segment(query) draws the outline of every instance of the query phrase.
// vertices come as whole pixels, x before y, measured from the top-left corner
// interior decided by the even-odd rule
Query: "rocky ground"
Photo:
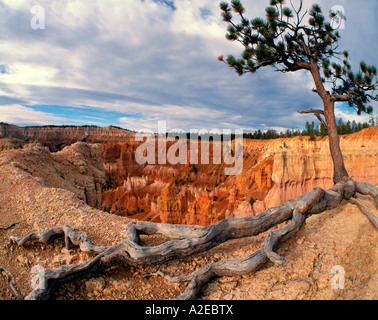
[[[0,265],[12,273],[17,288],[24,297],[31,291],[31,271],[38,270],[34,266],[51,267],[81,262],[91,258],[90,254],[82,253],[76,248],[65,250],[63,242],[57,240],[52,244],[29,246],[24,248],[8,245],[9,236],[13,235],[21,237],[31,232],[38,232],[64,225],[87,232],[95,244],[107,245],[117,244],[122,238],[125,226],[131,219],[103,212],[87,204],[88,193],[96,190],[96,179],[101,178],[102,167],[95,161],[98,146],[79,143],[53,155],[38,145],[0,152]],[[310,218],[300,232],[281,246],[279,252],[288,262],[279,267],[270,263],[252,275],[214,279],[205,289],[202,299],[378,299],[378,283],[377,252],[378,234],[366,217],[353,205],[345,202],[338,208]],[[55,299],[77,300],[82,299],[165,299],[176,297],[184,290],[184,285],[171,284],[160,277],[148,275],[159,270],[171,275],[191,272],[204,265],[223,258],[248,255],[262,246],[266,233],[255,237],[230,241],[207,252],[159,266],[144,268],[131,268],[125,265],[115,267],[93,278],[82,280],[65,285],[56,292]],[[345,288],[336,290],[331,288],[331,281],[334,276],[331,270],[336,265],[345,269]],[[0,299],[15,299],[6,277],[3,273],[0,277]],[[145,245],[155,245],[167,240],[160,236],[146,237],[142,238]]]

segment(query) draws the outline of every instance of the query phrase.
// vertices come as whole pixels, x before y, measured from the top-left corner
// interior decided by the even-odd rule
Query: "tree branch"
[[[324,115],[324,111],[323,110],[315,109],[308,109],[310,110],[298,111],[299,114],[309,114],[311,113],[315,115],[316,117],[321,123],[325,128],[327,128],[327,124],[326,123],[321,116],[322,115]]]
[[[298,111],[299,114],[307,114],[311,113],[316,114],[320,114],[324,115],[324,111],[319,109],[310,109],[308,110]]]
[[[334,94],[331,96],[331,100],[333,100],[335,102],[346,102],[350,100],[351,98],[352,93],[353,95],[353,91],[349,91],[347,94],[341,95]]]

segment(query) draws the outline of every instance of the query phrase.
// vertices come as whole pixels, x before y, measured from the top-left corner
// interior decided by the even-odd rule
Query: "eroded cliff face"
[[[25,146],[23,149],[7,151],[4,158],[2,160],[1,165],[9,164],[22,170],[27,174],[37,179],[39,183],[46,187],[56,189],[64,189],[72,192],[74,196],[90,206],[94,208],[101,208],[102,204],[102,189],[106,179],[105,171],[103,165],[102,155],[100,145],[78,142],[65,148],[61,151],[56,153],[52,153],[45,147],[38,143]]]
[[[22,153],[19,163],[32,172],[40,172],[40,178],[49,185],[65,188],[73,192],[81,199],[92,206],[117,215],[126,216],[146,221],[172,223],[207,225],[225,218],[252,216],[311,190],[315,187],[330,188],[333,184],[333,169],[327,138],[318,138],[313,142],[307,137],[298,137],[289,139],[263,140],[244,140],[243,161],[243,172],[237,176],[226,176],[224,172],[225,166],[212,164],[212,148],[210,148],[210,165],[139,165],[135,159],[135,153],[141,142],[136,142],[132,132],[112,127],[105,128],[89,127],[32,127],[22,128],[10,125],[0,124],[1,145],[3,150],[16,149],[9,151]],[[373,127],[356,134],[340,137],[340,142],[347,170],[353,179],[378,185],[378,175],[376,169],[378,162],[378,127]],[[42,146],[46,146],[52,151],[60,150],[66,145],[71,145],[59,152],[51,153]],[[92,142],[100,144],[96,145],[87,144]]]
[[[106,128],[91,126],[56,126],[34,127],[21,127],[4,123],[0,123],[0,138],[15,138],[27,142],[38,142],[47,147],[52,151],[56,151],[61,150],[65,147],[77,142],[98,143],[105,143],[111,141],[117,141],[128,142],[134,139],[134,133],[130,131],[111,126]]]
[[[295,198],[316,187],[329,188],[333,185],[333,166],[329,151],[328,138],[322,138],[312,141],[307,137],[298,137],[265,141],[257,140],[244,140],[244,164],[242,173],[237,176],[225,176],[223,165],[205,165],[138,165],[135,161],[135,151],[138,146],[135,142],[123,143],[108,143],[102,145],[104,164],[110,184],[108,188],[103,194],[103,209],[112,213],[129,216],[139,219],[157,222],[207,225],[224,218],[243,217],[255,215],[266,209],[276,206],[287,200]],[[378,184],[378,177],[376,169],[378,163],[377,150],[378,128],[369,128],[357,134],[339,137],[347,169],[353,179]],[[119,187],[111,188],[112,184]]]
[[[177,223],[205,225],[211,224],[222,219],[237,216],[249,216],[255,214],[253,208],[250,204],[251,198],[264,200],[272,186],[272,176],[273,156],[264,152],[264,148],[261,144],[254,151],[246,150],[244,157],[244,170],[239,176],[226,176],[224,172],[225,166],[212,164],[212,148],[210,148],[210,164],[186,165],[138,165],[135,160],[135,154],[138,144],[134,143],[117,143],[102,144],[103,159],[109,183],[103,194],[103,209],[108,212],[154,222]]]
[[[286,142],[287,148],[275,152],[274,157],[274,163],[272,173],[273,186],[264,200],[254,206],[257,213],[271,207],[277,206],[283,202],[310,191],[317,186],[326,189],[333,187],[333,165],[329,150],[329,145],[327,137],[313,142],[306,139],[295,138]],[[377,185],[378,183],[378,174],[376,170],[378,163],[378,127],[373,127],[352,135],[340,136],[340,142],[341,148],[344,158],[346,168],[352,178],[357,181],[365,181]]]

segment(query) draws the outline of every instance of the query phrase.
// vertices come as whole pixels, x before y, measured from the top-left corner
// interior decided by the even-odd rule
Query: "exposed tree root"
[[[68,226],[64,226],[60,228],[55,228],[50,230],[39,233],[31,233],[26,236],[22,238],[11,236],[9,241],[12,243],[16,243],[20,246],[23,246],[29,242],[37,242],[48,243],[53,240],[60,237],[64,236],[65,241],[67,250],[71,244],[75,245],[80,246],[81,251],[85,252],[100,253],[106,250],[109,247],[103,246],[98,246],[93,244],[88,236],[85,232],[79,231],[74,230]]]
[[[258,235],[284,222],[291,220],[288,224],[280,229],[272,231],[267,237],[262,248],[250,256],[236,259],[225,259],[205,266],[190,275],[180,275],[176,277],[171,277],[159,272],[155,274],[164,276],[171,281],[190,281],[185,291],[177,299],[193,299],[197,297],[205,285],[215,276],[230,276],[250,273],[261,267],[269,260],[281,264],[286,261],[275,252],[279,244],[298,232],[307,218],[311,215],[335,208],[340,205],[343,199],[351,199],[358,190],[373,197],[376,202],[378,191],[374,186],[349,180],[336,184],[331,190],[325,190],[318,188],[293,200],[289,200],[278,207],[269,209],[254,217],[223,220],[207,227],[197,226],[158,224],[139,222],[133,222],[127,225],[125,233],[127,238],[115,246],[102,246],[94,245],[86,233],[82,231],[74,231],[69,225],[39,233],[32,233],[23,238],[10,237],[11,242],[22,246],[31,242],[42,242],[46,243],[57,237],[64,237],[67,249],[72,245],[79,246],[81,250],[97,254],[94,258],[79,264],[67,265],[52,269],[44,269],[39,274],[39,285],[25,299],[49,299],[57,286],[77,279],[90,277],[115,265],[124,264],[136,266],[157,265],[172,260],[182,258],[211,249],[229,240]],[[164,235],[172,239],[163,244],[151,247],[140,246],[140,234],[152,235],[158,233]]]
[[[8,270],[1,266],[0,267],[0,274],[3,273],[7,276],[9,284],[10,287],[14,294],[18,300],[23,300],[24,298],[17,289],[15,285],[15,281],[13,276]]]
[[[377,208],[378,210],[378,205],[374,202],[374,204],[372,204],[376,207],[374,209],[371,205],[372,209],[376,212],[376,214],[368,209],[364,204],[362,201],[362,199],[363,195],[361,195],[357,194],[356,197],[351,198],[350,201],[353,204],[357,206],[360,210],[371,222],[378,231],[378,213]],[[372,197],[370,196],[366,196],[369,197],[371,199]],[[365,198],[365,203],[367,202]],[[374,201],[374,197],[373,200]]]

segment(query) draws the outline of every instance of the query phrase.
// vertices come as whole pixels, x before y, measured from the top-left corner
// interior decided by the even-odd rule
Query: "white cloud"
[[[175,26],[174,31],[181,34],[186,34],[209,38],[224,38],[225,31],[224,26],[219,18],[219,5],[217,1],[191,0],[182,0],[176,2],[176,10],[171,24]],[[206,8],[208,13],[205,18],[201,14],[201,8]]]
[[[165,121],[167,124],[168,130],[177,129],[181,129],[188,132],[191,129],[205,129],[210,130],[215,128],[220,129],[225,129],[221,126],[227,126],[224,128],[233,128],[233,124],[220,122],[219,119],[236,117],[238,120],[240,116],[233,116],[221,110],[214,110],[210,108],[196,108],[189,106],[166,105],[162,106],[152,106],[139,108],[135,108],[134,111],[135,116],[125,117],[121,117],[120,120],[121,125],[132,130],[149,129],[157,131],[158,125],[158,121]]]
[[[340,118],[343,119],[344,122],[350,121],[351,122],[356,121],[356,123],[362,122],[361,123],[367,122],[370,120],[371,116],[372,115],[362,114],[359,116],[353,109],[348,107],[344,108],[340,107],[336,107],[335,110],[335,114],[336,118]]]
[[[30,7],[31,1],[29,0],[2,0],[2,4],[3,3],[9,7],[13,9],[17,9]]]
[[[31,63],[12,63],[12,71],[10,74],[0,75],[0,80],[6,81],[7,84],[26,85],[39,85],[48,86],[52,84],[52,80],[54,82],[58,73],[58,70],[52,67]]]
[[[83,105],[106,111],[120,112],[120,124],[132,129],[149,126],[156,127],[157,119],[169,120],[172,125],[186,129],[196,127],[212,129],[221,126],[251,128],[294,128],[305,123],[308,118],[296,114],[297,110],[319,106],[320,100],[311,90],[313,86],[311,77],[305,73],[278,74],[271,69],[259,71],[257,75],[240,77],[217,60],[217,56],[231,54],[239,55],[242,51],[240,45],[228,42],[224,37],[226,26],[221,20],[218,0],[178,0],[174,1],[175,11],[170,6],[151,0],[71,0],[39,0],[38,4],[46,9],[46,30],[34,30],[30,29],[30,8],[35,4],[35,0],[0,0],[3,18],[0,22],[2,53],[0,64],[8,67],[15,72],[0,74],[0,104],[8,103],[8,109],[13,110],[15,100],[25,101],[24,105],[63,105],[76,107]],[[352,48],[353,57],[366,59],[368,63],[375,63],[377,42],[365,41],[355,44],[357,38],[375,39],[377,24],[371,7],[376,0],[367,0],[367,6],[361,6],[350,0],[321,1],[326,11],[334,4],[341,4],[351,16],[347,21],[343,42]],[[268,1],[245,1],[246,17],[264,16],[264,10]],[[55,120],[53,115],[45,121],[61,121],[59,117]],[[121,115],[130,114],[136,116],[131,118]],[[363,16],[366,23],[360,23]]]
[[[54,124],[58,123],[63,124],[67,120],[64,118],[58,117],[48,113],[37,111],[27,107],[19,105],[9,105],[5,106],[0,106],[0,121],[2,122],[21,125],[43,125]]]

